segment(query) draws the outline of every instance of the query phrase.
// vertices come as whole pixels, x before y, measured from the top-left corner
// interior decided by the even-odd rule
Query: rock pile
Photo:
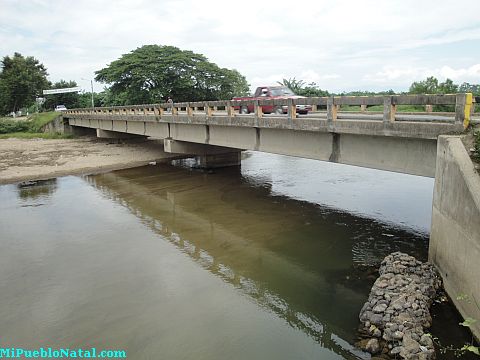
[[[364,340],[359,342],[359,346],[371,353],[389,355],[394,358],[427,360],[435,358],[435,353],[431,337],[423,332],[430,327],[432,321],[429,310],[437,291],[441,285],[440,277],[433,266],[427,263],[423,263],[404,253],[397,252],[387,256],[382,262],[379,271],[380,275],[373,286],[368,299],[360,313],[360,332]]]

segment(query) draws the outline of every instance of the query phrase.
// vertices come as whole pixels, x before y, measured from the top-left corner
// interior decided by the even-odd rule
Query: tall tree
[[[1,62],[0,83],[0,112],[5,113],[18,110],[23,107],[29,106],[35,102],[35,97],[41,95],[43,89],[47,88],[48,84],[46,68],[37,60],[32,56],[25,57],[18,53],[14,53],[13,57],[5,56]]]
[[[152,103],[164,101],[170,96],[175,102],[229,99],[234,96],[239,96],[247,94],[249,90],[247,81],[238,71],[221,68],[209,61],[205,56],[171,46],[145,45],[127,54],[122,55],[119,59],[112,62],[106,67],[96,72],[96,80],[110,85],[111,98],[124,104],[145,103]]]

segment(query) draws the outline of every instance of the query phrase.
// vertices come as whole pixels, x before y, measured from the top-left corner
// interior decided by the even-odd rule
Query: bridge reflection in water
[[[202,267],[247,295],[260,306],[276,314],[294,328],[301,330],[323,346],[348,359],[358,359],[366,356],[353,347],[358,313],[367,297],[372,278],[367,278],[365,265],[377,262],[388,252],[400,250],[412,253],[421,258],[426,258],[427,240],[420,236],[412,242],[412,233],[399,229],[393,229],[372,220],[282,196],[273,196],[268,181],[253,183],[237,169],[227,169],[211,174],[164,165],[85,177],[87,181],[109,198],[127,208],[154,232],[172,244]]]

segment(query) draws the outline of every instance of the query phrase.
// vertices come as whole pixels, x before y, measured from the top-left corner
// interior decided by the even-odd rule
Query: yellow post
[[[465,130],[469,125],[471,113],[471,109],[473,102],[473,94],[471,93],[466,93],[465,105],[464,112],[464,123],[463,123]]]

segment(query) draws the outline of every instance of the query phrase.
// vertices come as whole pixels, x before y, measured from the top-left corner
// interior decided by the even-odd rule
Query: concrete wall
[[[429,260],[435,264],[443,278],[446,290],[463,316],[473,318],[477,320],[472,329],[476,337],[480,339],[480,176],[475,170],[472,162],[463,144],[458,136],[440,136],[438,142],[436,173],[433,202],[432,221],[429,254]],[[469,297],[468,301],[455,299],[461,294],[465,294]]]
[[[60,115],[54,119],[50,122],[44,125],[41,130],[46,133],[65,133],[64,118]]]

